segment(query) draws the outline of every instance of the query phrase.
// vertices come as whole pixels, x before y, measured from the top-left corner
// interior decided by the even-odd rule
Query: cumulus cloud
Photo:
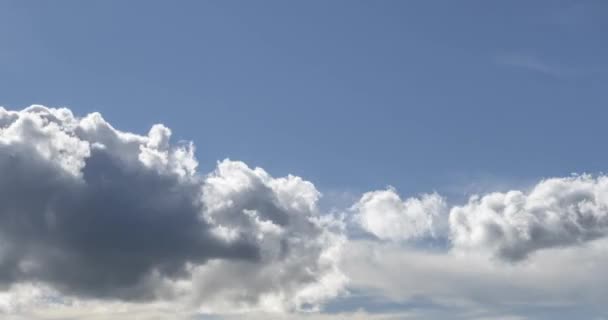
[[[365,193],[352,208],[355,213],[355,218],[362,228],[382,240],[402,241],[419,238],[445,236],[447,228],[447,205],[444,199],[437,194],[425,194],[418,198],[410,198],[402,200],[394,188]]]
[[[317,208],[321,194],[312,183],[296,176],[274,177],[261,168],[253,168],[239,161],[223,160],[208,174],[199,173],[193,143],[173,143],[170,128],[155,124],[145,136],[114,129],[98,112],[78,118],[70,110],[33,106],[20,111],[0,110],[0,312],[15,319],[112,318],[187,318],[209,313],[238,318],[246,310],[251,318],[339,318],[348,316],[373,317],[369,310],[330,314],[302,312],[296,315],[279,315],[285,311],[319,311],[323,303],[351,292],[365,292],[406,305],[412,301],[431,301],[434,309],[421,314],[422,307],[382,315],[388,318],[476,318],[525,317],[527,311],[511,312],[527,304],[537,306],[571,304],[600,309],[608,280],[601,275],[608,264],[608,177],[583,175],[543,180],[529,189],[473,195],[465,204],[448,206],[446,198],[434,193],[407,198],[400,196],[394,188],[367,192],[350,207],[329,215]],[[429,252],[425,246],[413,245],[438,239],[444,240],[447,245]],[[362,230],[374,236],[365,240],[349,232]],[[345,221],[357,222],[355,231]]]
[[[436,194],[423,195],[419,198],[413,197],[402,200],[393,188],[365,193],[352,208],[356,216],[356,220],[363,229],[380,239],[400,242],[427,236],[449,236],[451,250],[462,252],[467,251],[478,251],[485,252],[504,260],[515,261],[522,260],[535,251],[556,247],[563,247],[582,244],[608,235],[608,177],[604,176],[577,175],[572,177],[547,179],[540,182],[529,191],[515,190],[507,192],[497,192],[473,196],[463,205],[448,208],[445,199]]]
[[[608,235],[608,177],[602,176],[595,178],[587,175],[548,179],[539,183],[528,192],[516,190],[503,193],[492,193],[482,196],[473,196],[466,205],[453,207],[450,214],[450,224],[453,246],[458,250],[480,250],[490,252],[499,258],[515,261],[524,259],[530,254],[541,249],[579,245]]]
[[[477,318],[568,319],[574,317],[596,318],[606,314],[605,302],[607,278],[602,271],[608,266],[606,251],[608,247],[608,176],[574,175],[569,177],[545,179],[526,190],[495,192],[472,196],[465,204],[448,207],[439,195],[431,195],[402,199],[393,188],[365,193],[353,207],[359,226],[384,241],[357,239],[351,239],[344,249],[342,269],[352,280],[349,287],[356,292],[370,293],[388,301],[384,305],[396,304],[421,311],[419,318],[441,319],[446,317],[468,319]],[[443,226],[448,245],[440,250],[429,251],[425,246],[403,245],[423,235],[440,234],[431,227],[438,217],[444,217]],[[450,310],[442,315],[436,313],[442,310]]]
[[[342,240],[339,221],[318,212],[317,205],[320,194],[311,183],[294,176],[274,178],[260,168],[251,169],[243,163],[227,160],[220,162],[213,173],[204,176],[198,173],[193,143],[171,144],[171,130],[161,125],[154,125],[146,136],[116,130],[96,112],[82,118],[74,116],[70,110],[33,106],[20,111],[0,110],[0,285],[6,290],[22,284],[42,283],[63,295],[89,299],[116,299],[127,301],[181,300],[204,310],[255,308],[278,311],[312,308],[341,291],[346,279],[336,266]]]
[[[227,311],[220,303],[227,301],[235,301],[249,306],[256,302],[265,310],[317,310],[319,301],[338,295],[346,279],[337,267],[341,246],[345,239],[342,233],[342,224],[329,216],[319,215],[316,203],[321,195],[311,183],[294,176],[274,179],[261,168],[251,169],[241,162],[222,161],[214,172],[207,177],[203,188],[204,218],[215,227],[211,231],[230,242],[239,239],[246,239],[251,243],[259,243],[260,251],[259,259],[264,263],[252,264],[248,261],[216,260],[193,269],[195,297],[199,303],[215,304],[219,298],[220,308]]]

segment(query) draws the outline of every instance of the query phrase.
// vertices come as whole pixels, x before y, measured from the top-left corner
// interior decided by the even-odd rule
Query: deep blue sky
[[[228,157],[267,169],[272,175],[297,174],[313,181],[323,191],[332,190],[358,192],[394,185],[404,194],[436,190],[453,194],[477,188],[471,184],[511,185],[538,178],[580,172],[606,171],[608,151],[604,141],[608,133],[608,2],[552,1],[193,1],[172,2],[134,1],[0,1],[0,105],[19,109],[34,103],[69,107],[80,114],[98,110],[119,129],[145,133],[152,124],[161,122],[173,129],[175,139],[195,140],[203,173],[211,170],[217,160]]]

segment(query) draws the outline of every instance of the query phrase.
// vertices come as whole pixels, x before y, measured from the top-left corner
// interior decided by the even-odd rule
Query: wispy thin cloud
[[[497,64],[524,69],[554,77],[562,77],[578,73],[577,69],[570,68],[559,64],[549,62],[535,55],[527,54],[502,54],[495,58]]]
[[[517,68],[531,72],[537,73],[556,78],[564,78],[588,76],[603,73],[605,69],[600,67],[595,67],[576,65],[574,62],[570,64],[556,61],[552,59],[529,53],[508,53],[504,54],[499,54],[494,57],[494,60],[496,64],[509,67]]]

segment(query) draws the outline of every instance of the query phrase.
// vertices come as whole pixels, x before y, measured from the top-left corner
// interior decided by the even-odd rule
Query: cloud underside
[[[231,318],[247,311],[250,318],[303,318],[310,319],[371,318],[422,319],[529,318],[534,311],[568,307],[594,310],[593,316],[602,315],[608,281],[602,274],[608,264],[608,177],[583,175],[546,179],[527,189],[473,195],[465,204],[451,205],[437,192],[404,199],[394,188],[366,192],[352,206],[328,213],[317,208],[321,194],[312,183],[296,176],[274,177],[262,169],[231,160],[220,161],[211,173],[199,173],[192,143],[171,141],[171,129],[155,124],[145,136],[115,129],[97,113],[78,118],[70,110],[33,106],[20,111],[0,110],[0,314],[9,319],[62,319],[191,318],[204,313]]]

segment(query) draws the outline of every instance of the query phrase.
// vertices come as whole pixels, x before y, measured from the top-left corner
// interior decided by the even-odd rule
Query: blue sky
[[[185,1],[175,4],[155,1],[51,2],[8,1],[0,3],[0,72],[0,105],[20,108],[36,103],[52,106],[68,106],[80,114],[98,111],[118,127],[144,133],[151,124],[161,122],[173,129],[175,139],[194,140],[202,168],[212,168],[217,160],[228,157],[263,167],[278,175],[293,173],[307,177],[325,190],[359,192],[392,184],[406,194],[437,190],[447,192],[474,182],[509,186],[537,178],[603,170],[607,151],[597,142],[606,132],[608,69],[606,62],[607,4],[603,1],[512,1],[501,3],[478,1],[454,2],[414,1],[351,1],[311,2]]]
[[[0,187],[0,317],[16,320],[100,317],[106,319],[232,319],[237,309],[252,319],[562,319],[583,318],[608,319],[605,298],[608,294],[608,181],[604,137],[608,135],[608,1],[141,1],[0,1]],[[197,149],[193,155],[183,141],[193,141]]]

